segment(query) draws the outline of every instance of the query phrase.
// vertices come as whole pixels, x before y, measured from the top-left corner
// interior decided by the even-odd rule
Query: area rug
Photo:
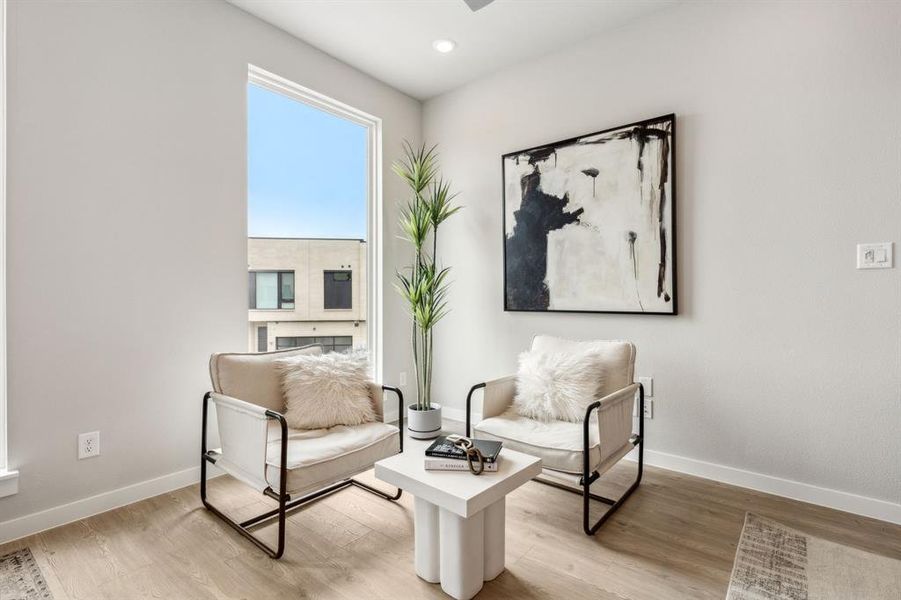
[[[870,553],[815,537],[747,512],[736,554],[726,600],[841,600],[856,599],[879,600],[898,600],[901,587],[901,561]]]
[[[0,597],[4,600],[53,600],[54,597],[34,557],[28,548],[23,548],[16,551],[0,556]]]

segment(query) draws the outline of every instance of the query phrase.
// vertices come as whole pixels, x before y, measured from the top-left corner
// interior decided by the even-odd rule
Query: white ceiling
[[[233,4],[305,41],[335,57],[419,99],[427,99],[507,66],[552,52],[672,5],[679,0],[498,0],[477,12],[472,12],[462,0],[227,0]],[[451,39],[458,43],[455,51],[441,55],[431,47],[435,39]]]

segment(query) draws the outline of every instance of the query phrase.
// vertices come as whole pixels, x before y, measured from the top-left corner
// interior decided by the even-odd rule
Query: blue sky
[[[248,235],[252,237],[305,237],[366,239],[366,128],[252,84],[248,84]]]

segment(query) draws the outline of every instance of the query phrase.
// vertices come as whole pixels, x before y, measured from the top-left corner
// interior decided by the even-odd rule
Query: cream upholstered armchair
[[[640,383],[634,383],[635,345],[626,341],[574,341],[548,336],[535,336],[530,349],[544,353],[577,353],[592,350],[600,353],[605,367],[605,377],[598,397],[587,404],[583,421],[579,423],[564,421],[543,422],[519,415],[513,407],[517,377],[512,376],[477,384],[469,391],[466,408],[466,435],[480,439],[501,440],[506,447],[542,458],[543,474],[536,481],[583,495],[583,528],[586,534],[593,535],[639,485],[643,468],[643,426],[644,392]],[[636,480],[617,501],[591,492],[589,486],[637,445],[639,450]],[[472,431],[471,420],[473,392],[484,388],[481,418]],[[593,526],[589,519],[590,498],[612,506]],[[633,433],[633,407],[636,394],[639,398],[639,432]]]
[[[201,476],[200,492],[203,505],[273,558],[280,558],[284,552],[286,512],[353,484],[387,500],[399,500],[402,490],[390,494],[353,479],[355,475],[372,467],[375,461],[403,451],[403,398],[399,389],[370,383],[370,395],[377,418],[375,422],[352,426],[340,425],[326,429],[300,430],[289,428],[284,416],[285,403],[275,360],[299,354],[321,354],[319,345],[295,349],[262,353],[225,353],[212,355],[210,362],[212,390],[203,397]],[[213,464],[235,478],[256,489],[277,503],[277,508],[239,523],[233,520],[207,500],[207,463]],[[383,391],[394,391],[399,401],[399,422],[396,427],[383,422]],[[252,533],[252,528],[274,518],[278,519],[277,548],[271,548]],[[215,407],[221,448],[207,449],[208,413],[211,402]]]

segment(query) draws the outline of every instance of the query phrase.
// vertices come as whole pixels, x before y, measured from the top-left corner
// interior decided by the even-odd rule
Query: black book
[[[465,452],[448,441],[445,436],[440,436],[425,451],[425,456],[465,460],[466,456]],[[475,447],[480,450],[486,463],[492,463],[496,461],[502,448],[502,442],[497,441],[473,439],[472,441]]]

